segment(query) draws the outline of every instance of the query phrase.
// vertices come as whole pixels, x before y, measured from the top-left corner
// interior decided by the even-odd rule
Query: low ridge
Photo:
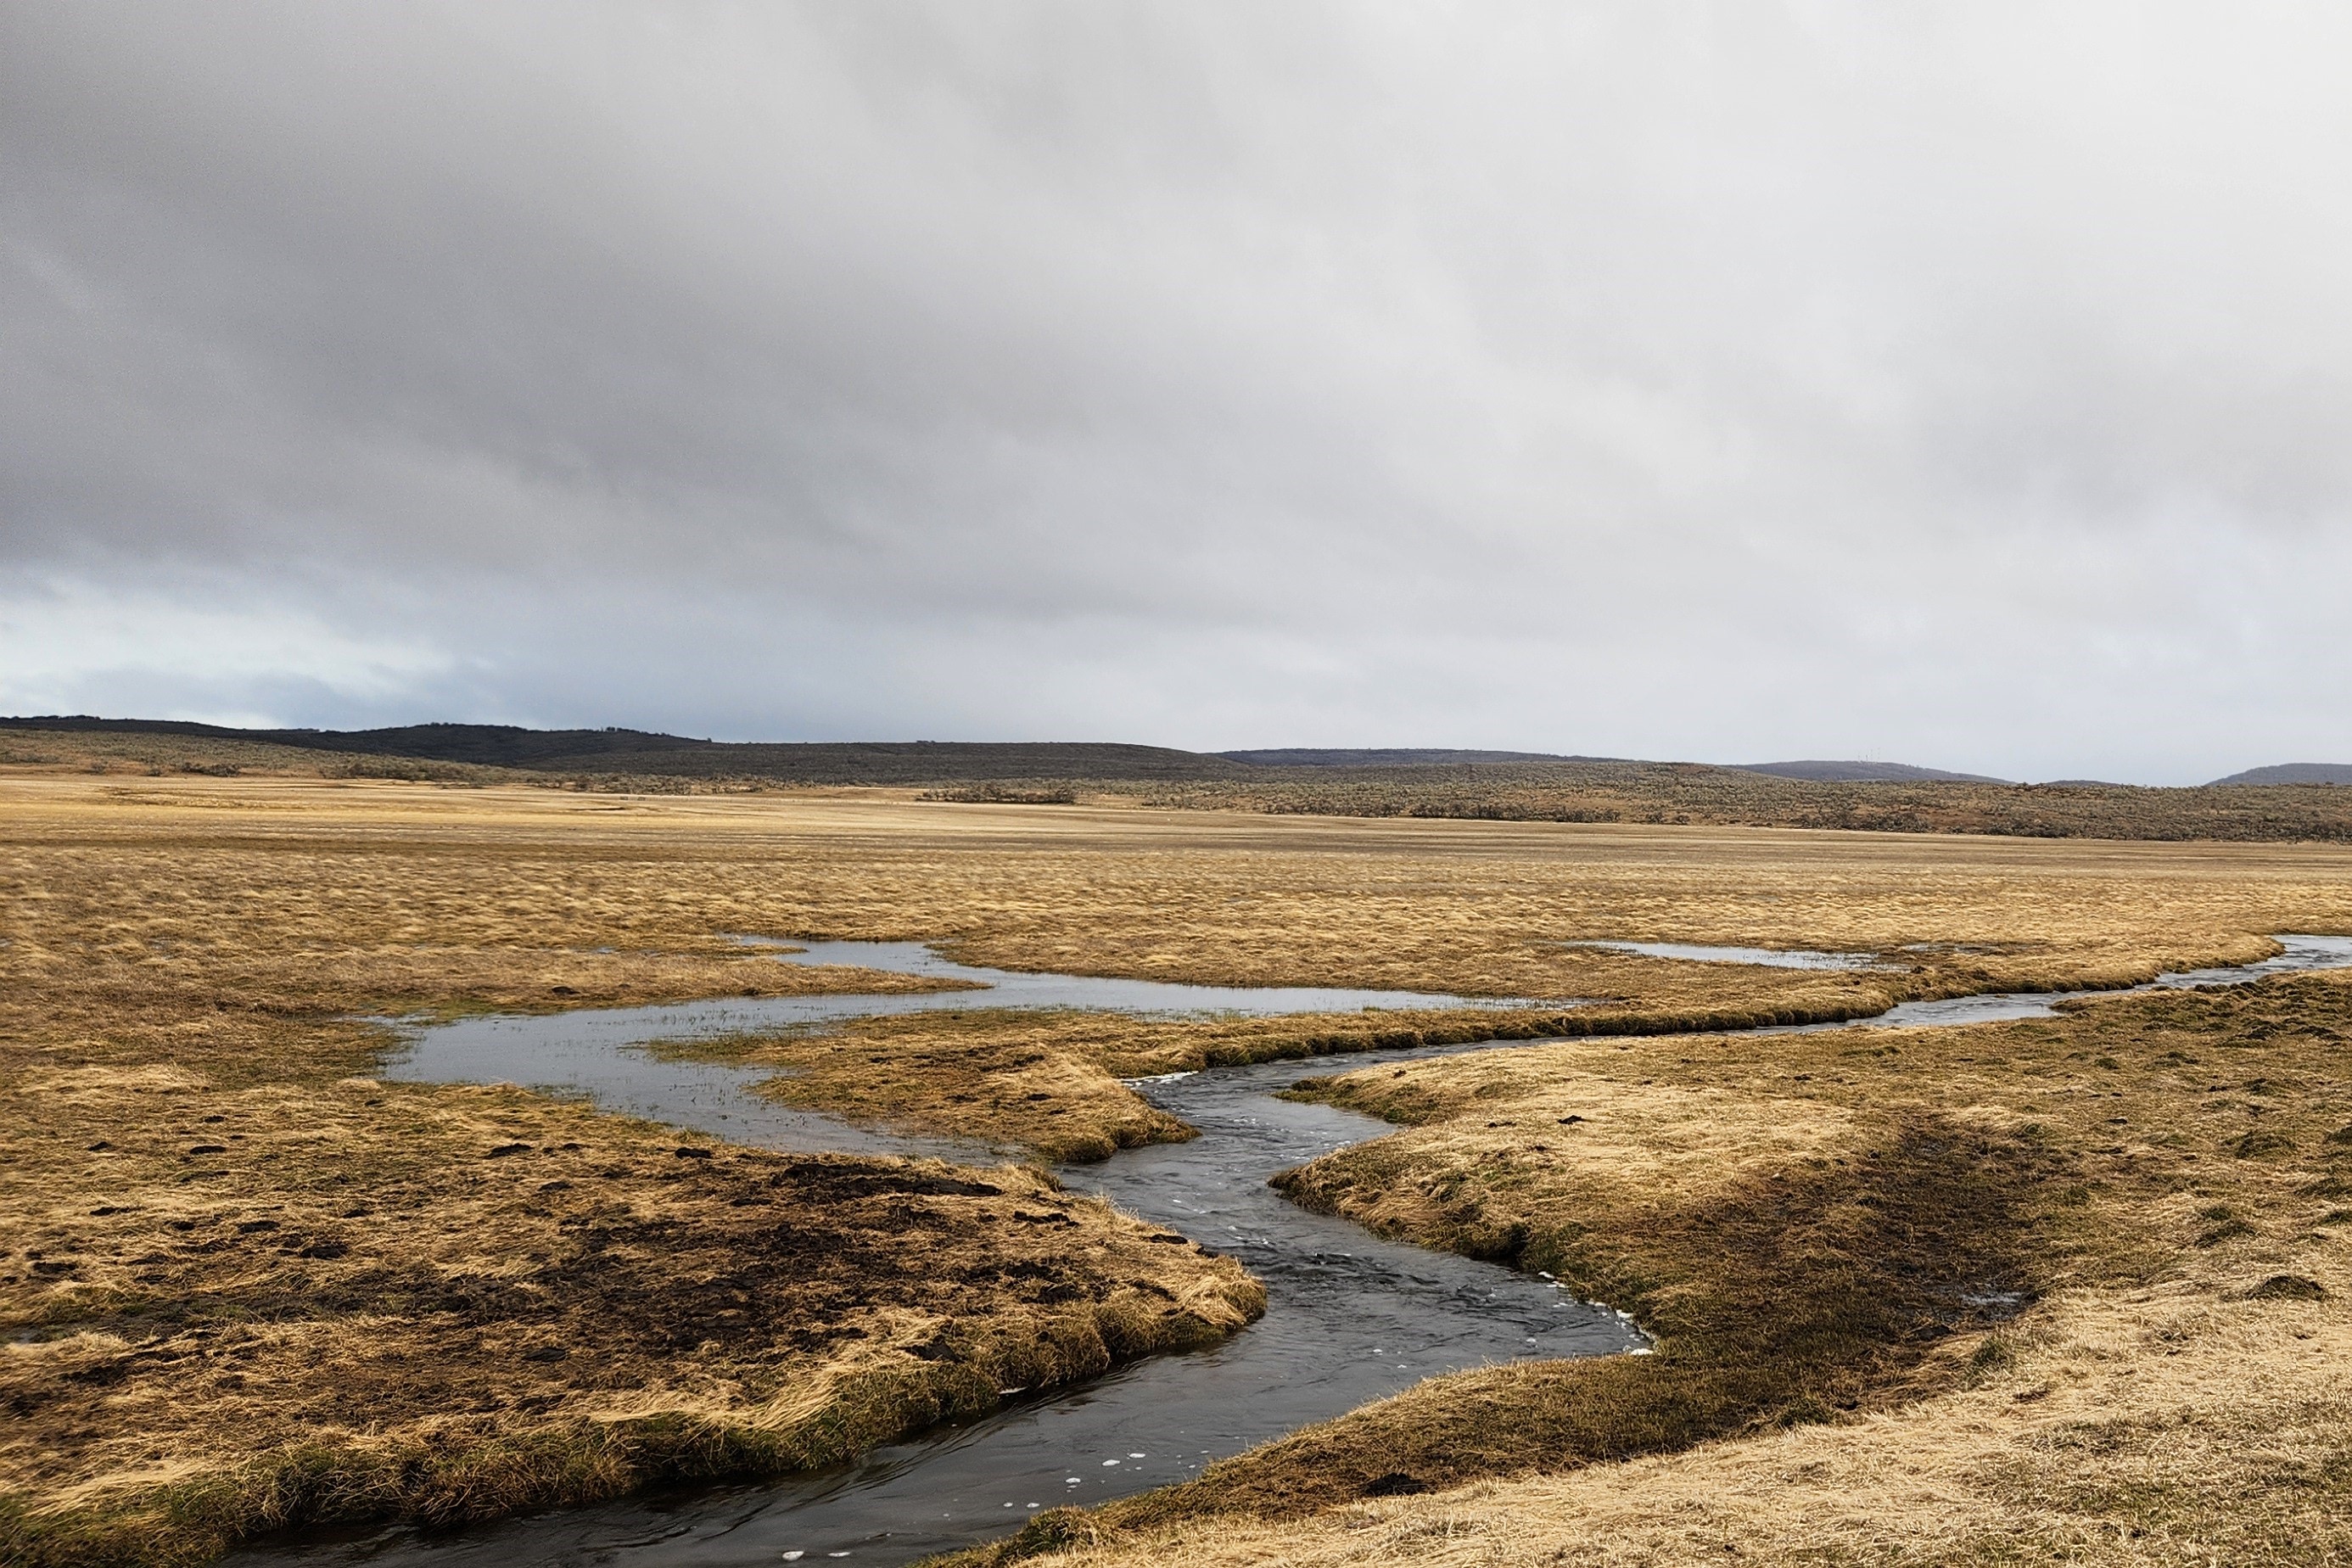
[[[2284,785],[2291,784],[2352,785],[2352,764],[2339,763],[2295,763],[2252,768],[2211,782],[2216,785]]]
[[[1103,742],[727,742],[625,729],[541,731],[509,725],[438,723],[357,731],[239,729],[184,721],[47,716],[0,719],[0,728],[41,731],[163,733],[284,745],[331,752],[567,773],[625,773],[701,778],[740,777],[815,784],[887,784],[1077,777],[1106,780],[1196,779],[1233,776],[1246,769],[1223,758],[1169,748]]]
[[[1224,751],[1213,755],[1255,767],[1378,767],[1537,763],[1593,763],[1627,761],[1623,759],[1512,751],[1434,748],[1276,748],[1268,749]]]
[[[1987,775],[1948,771],[1901,763],[1847,760],[1801,760],[1752,764],[1728,764],[1741,771],[1812,782],[1835,783],[1879,783],[1951,782],[2001,784],[2011,782]]]

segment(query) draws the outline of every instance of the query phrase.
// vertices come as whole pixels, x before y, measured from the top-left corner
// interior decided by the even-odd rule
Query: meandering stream
[[[1620,1315],[1500,1267],[1378,1240],[1353,1225],[1297,1209],[1265,1185],[1274,1173],[1390,1130],[1370,1116],[1274,1097],[1300,1075],[1299,1062],[1283,1061],[1149,1079],[1137,1091],[1202,1131],[1194,1142],[1135,1150],[1060,1173],[1068,1184],[1235,1257],[1267,1286],[1266,1317],[1213,1349],[1153,1359],[884,1449],[837,1470],[787,1480],[537,1515],[441,1536],[395,1529],[358,1539],[310,1541],[241,1552],[240,1563],[509,1568],[515,1563],[693,1568],[796,1561],[890,1565],[1008,1532],[1031,1512],[1064,1502],[1088,1503],[1188,1478],[1206,1462],[1393,1393],[1436,1373],[1517,1357],[1643,1352],[1642,1336]],[[811,942],[779,958],[979,981],[990,989],[885,995],[787,997],[465,1020],[415,1031],[385,1076],[419,1081],[512,1081],[593,1097],[599,1104],[742,1142],[787,1149],[1001,1158],[983,1145],[876,1131],[779,1106],[753,1091],[765,1069],[658,1058],[644,1044],[940,1008],[1072,1006],[1150,1013],[1287,1013],[1499,1005],[1424,994],[1314,989],[1248,990],[970,969],[912,943]],[[2256,964],[2164,976],[2148,987],[2233,984],[2293,971],[2352,965],[2352,938],[2289,936],[2281,955]],[[1943,1025],[2048,1015],[2066,995],[2042,994],[1904,1004],[1863,1026]],[[1496,1047],[1487,1045],[1351,1054],[1345,1068]],[[1751,951],[1676,947],[1675,959],[1739,962]]]

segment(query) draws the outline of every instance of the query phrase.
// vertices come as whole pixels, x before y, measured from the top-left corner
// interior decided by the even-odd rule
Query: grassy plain
[[[1316,1079],[1302,1092],[1385,1114],[1408,1131],[1321,1160],[1286,1179],[1293,1197],[1395,1235],[1550,1270],[1576,1289],[1627,1305],[1662,1338],[1651,1358],[1516,1366],[1444,1378],[1214,1468],[1188,1487],[1035,1523],[1024,1540],[971,1560],[1079,1563],[2334,1563],[2352,1550],[2352,977],[2335,974],[2084,1003],[2061,1018],[1954,1029],[1566,1043]]]
[[[384,1037],[352,1013],[549,1005],[911,984],[899,976],[794,969],[745,956],[697,911],[666,925],[662,894],[698,873],[658,845],[600,836],[591,815],[520,853],[489,847],[520,824],[467,792],[187,780],[164,795],[89,777],[7,784],[0,1054],[0,1559],[26,1562],[197,1561],[252,1531],[301,1520],[465,1519],[673,1479],[799,1468],[1134,1355],[1203,1342],[1245,1322],[1263,1298],[1235,1266],[1057,1189],[1033,1169],[963,1172],[885,1160],[799,1159],[720,1146],[510,1089],[389,1085],[366,1076]],[[573,861],[608,867],[607,903],[564,886]],[[477,837],[441,836],[462,801]]]
[[[343,737],[367,751],[328,751],[323,734],[297,746],[236,735],[130,729],[42,730],[0,721],[0,773],[25,769],[228,776],[378,778],[530,785],[613,794],[741,794],[833,786],[925,786],[923,799],[968,804],[1100,805],[1283,815],[1608,824],[1784,827],[1853,831],[2231,842],[2352,842],[2352,790],[2318,784],[2159,788],[2083,782],[2035,785],[1969,781],[1838,783],[1801,780],[1704,764],[1637,762],[1497,763],[1337,767],[1256,767],[1210,755],[1120,746],[719,745],[622,732],[486,731],[452,737],[436,727]],[[404,756],[384,748],[406,742],[438,748],[431,755]]]
[[[1642,1362],[1557,1374],[1626,1378],[1621,1406],[1657,1453],[1788,1410],[1909,1421],[1918,1397],[1957,1398],[1934,1343],[1905,1337],[1946,1285],[2021,1279],[2053,1302],[2127,1287],[2050,1273],[2042,1240],[2004,1217],[2038,1213],[2073,1125],[2035,1112],[2057,1150],[1969,1106],[2045,1088],[1996,1051],[1964,1104],[1876,1061],[1790,1068],[1840,1036],[1691,1045],[1688,1024],[1849,1016],[1913,994],[2133,981],[2166,968],[2258,957],[2275,930],[2352,931],[2352,857],[2331,846],[2131,844],[938,804],[880,792],[656,798],[365,780],[98,774],[26,762],[0,783],[0,1310],[13,1337],[0,1361],[10,1550],[33,1561],[186,1560],[289,1517],[469,1517],[672,1478],[789,1468],[1045,1380],[1231,1330],[1256,1306],[1238,1270],[1009,1168],[989,1173],[726,1149],[514,1090],[386,1085],[370,1076],[383,1037],[354,1013],[542,1007],[905,982],[773,964],[726,942],[727,933],[936,940],[969,962],[1213,983],[1349,984],[1595,1001],[1561,1014],[1592,1036],[1331,1090],[1420,1126],[1296,1178],[1296,1194],[1421,1238],[1573,1271],[1726,1365],[1760,1342],[1707,1337],[1750,1288],[1644,1283],[1725,1236],[1751,1280],[1777,1276],[1796,1213],[1810,1251],[1859,1258],[1896,1223],[1918,1270],[1868,1328],[1807,1361],[1811,1405],[1720,1375],[1692,1382],[1693,1418],[1661,1418]],[[1116,1082],[1135,1070],[1507,1031],[1509,1014],[1176,1023],[960,1012],[734,1047],[798,1070],[779,1089],[871,1119],[971,1132],[1065,1157],[1181,1133]],[[1337,1508],[1392,1473],[1431,1487],[1626,1447],[1491,1420],[1449,1470],[1404,1442],[1458,1395],[1412,1394],[1378,1441],[1408,1456],[1377,1474],[1318,1461]],[[1891,973],[1825,973],[1670,963],[1564,944],[1579,939],[1651,939],[1882,952]],[[1255,1502],[1289,1486],[1278,1455],[1241,1461],[1213,1531],[1273,1530]],[[1613,1234],[1656,1192],[1655,1256],[1561,1241],[1560,1216]],[[1856,1283],[1792,1287],[1831,1321],[1894,1276],[1854,1264]],[[2257,1230],[2191,1257],[2218,1268],[2272,1243],[2270,1222],[2230,1190]],[[1756,1160],[1810,1184],[1793,1209]]]

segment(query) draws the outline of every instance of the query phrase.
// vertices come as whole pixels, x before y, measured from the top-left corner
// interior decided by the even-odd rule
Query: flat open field
[[[926,797],[973,804],[1090,803],[1227,813],[1601,824],[1788,827],[1854,831],[2184,841],[2352,843],[2352,790],[2319,784],[2148,787],[2084,782],[2033,785],[1959,780],[1849,783],[1804,780],[1704,764],[1647,762],[1486,763],[1293,767],[1244,765],[1219,756],[1117,746],[878,746],[653,744],[671,738],[596,732],[557,733],[441,726],[342,736],[308,734],[299,746],[268,739],[269,731],[194,733],[134,726],[49,730],[23,720],[0,721],[0,775],[13,771],[501,783],[612,794],[736,794],[827,786],[923,786]]]
[[[684,1478],[810,1464],[1024,1387],[1233,1331],[1257,1305],[1237,1268],[1055,1190],[1042,1173],[740,1151],[514,1091],[380,1083],[369,1014],[592,1004],[906,984],[748,956],[728,934],[933,940],[974,963],[1223,984],[1342,984],[1559,999],[1547,1025],[1583,1037],[1318,1087],[1406,1128],[1290,1177],[1293,1195],[1413,1238],[1550,1270],[1643,1316],[1663,1354],[1445,1379],[1168,1493],[1034,1526],[1024,1545],[1130,1559],[1637,1561],[1739,1552],[1797,1560],[2000,1560],[2000,1550],[2172,1562],[2191,1547],[2250,1562],[2289,1539],[2341,1552],[2343,1273],[2334,1263],[2347,990],[2330,977],[2094,1005],[2065,1019],[1907,1036],[1707,1037],[1678,1028],[1853,1017],[1912,996],[2130,983],[2162,970],[2261,957],[2273,931],[2352,931],[2352,851],[2335,845],[2129,843],[1631,825],[1343,818],[925,802],[882,791],[645,798],[385,781],[61,774],[27,763],[0,783],[0,1304],[11,1338],[0,1369],[0,1540],[26,1561],[191,1561],[289,1519],[464,1518]],[[1117,1083],[1136,1069],[1512,1032],[1511,1016],[1461,1012],[1206,1023],[941,1013],[725,1048],[799,1070],[776,1089],[823,1108],[1076,1158],[1181,1132]],[[1597,938],[1875,952],[1885,973],[1690,964],[1563,944]]]

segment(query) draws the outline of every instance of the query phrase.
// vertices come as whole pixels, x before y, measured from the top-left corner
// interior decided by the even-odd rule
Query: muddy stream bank
[[[354,1538],[283,1542],[234,1556],[247,1568],[371,1563],[386,1568],[509,1568],[515,1563],[693,1568],[784,1562],[894,1564],[1010,1532],[1032,1513],[1064,1503],[1087,1504],[1190,1478],[1204,1464],[1450,1371],[1512,1358],[1643,1352],[1643,1337],[1618,1314],[1501,1267],[1380,1240],[1349,1223],[1295,1208],[1265,1185],[1275,1173],[1390,1130],[1353,1111],[1276,1099],[1305,1066],[1292,1059],[1175,1076],[1134,1085],[1151,1102],[1201,1130],[1196,1141],[1122,1152],[1101,1164],[1061,1168],[1064,1182],[1235,1258],[1267,1287],[1265,1318],[1211,1350],[1155,1358],[888,1447],[831,1472],[520,1518],[437,1535],[399,1528]],[[917,943],[808,942],[782,962],[844,964],[979,982],[989,989],[888,995],[786,997],[464,1020],[414,1031],[383,1076],[418,1081],[515,1082],[591,1098],[604,1107],[769,1148],[1001,1160],[1003,1152],[951,1140],[899,1136],[780,1106],[754,1092],[764,1069],[657,1058],[644,1045],[939,1008],[1080,1007],[1160,1014],[1274,1014],[1497,1005],[1450,996],[1324,989],[1244,990],[965,968]],[[1948,1025],[2047,1015],[2066,996],[2035,994],[1906,1004],[1854,1027]],[[2156,986],[2231,984],[2298,970],[2352,965],[2352,938],[2282,936],[2283,954],[2257,964],[2161,977]],[[1501,1047],[1490,1044],[1348,1054],[1338,1069]],[[1676,947],[1676,961],[1752,962],[1747,951]]]

